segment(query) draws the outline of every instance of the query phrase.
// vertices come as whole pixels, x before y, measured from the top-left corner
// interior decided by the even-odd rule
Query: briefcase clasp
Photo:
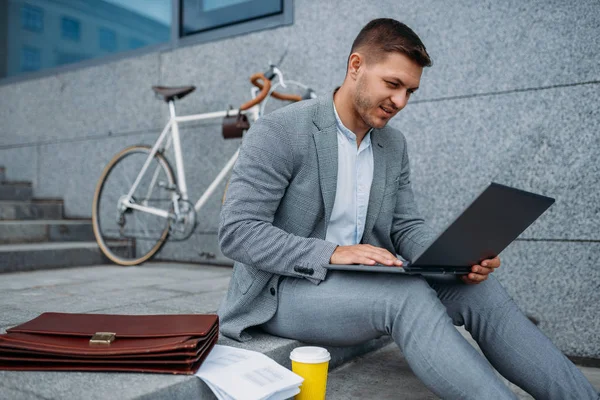
[[[107,332],[96,332],[92,337],[89,342],[89,346],[110,346],[111,343],[115,340],[116,334],[117,333]]]

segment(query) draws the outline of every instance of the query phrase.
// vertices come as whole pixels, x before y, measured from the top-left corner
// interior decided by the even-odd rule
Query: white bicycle
[[[137,145],[126,148],[115,155],[104,169],[95,189],[92,214],[93,229],[96,240],[102,252],[115,263],[127,266],[136,265],[148,260],[159,251],[168,239],[185,240],[193,233],[196,225],[196,215],[232,169],[239,153],[239,148],[200,197],[194,205],[190,200],[186,183],[184,162],[181,148],[179,125],[187,122],[223,118],[223,137],[228,138],[239,138],[265,111],[268,99],[272,96],[281,100],[294,101],[316,97],[315,92],[302,83],[294,81],[284,81],[282,72],[272,64],[267,72],[252,75],[251,80],[254,86],[251,92],[252,99],[236,109],[184,116],[176,116],[175,102],[195,90],[195,86],[175,87],[153,87],[156,96],[167,103],[170,111],[170,118],[153,146]],[[282,93],[275,90],[289,85],[303,91],[301,95]],[[165,155],[172,145],[176,169],[176,175]]]

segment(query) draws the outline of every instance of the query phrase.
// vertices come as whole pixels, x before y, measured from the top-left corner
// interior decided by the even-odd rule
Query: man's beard
[[[369,114],[369,112],[378,108],[371,100],[369,97],[364,78],[358,77],[354,99],[354,103],[356,111],[366,125],[372,128],[383,128],[387,124],[388,120],[381,120]]]

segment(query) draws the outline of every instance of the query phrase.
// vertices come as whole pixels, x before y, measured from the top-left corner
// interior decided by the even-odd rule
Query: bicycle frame
[[[168,134],[170,130],[172,132],[164,148],[164,152],[173,144],[175,157],[177,186],[180,192],[173,190],[171,199],[174,207],[175,216],[179,215],[178,199],[189,200],[188,196],[184,164],[182,154],[179,130],[179,123],[222,118],[228,115],[235,115],[240,111],[236,109],[183,116],[176,116],[174,101],[169,101],[170,118],[152,149],[128,194],[122,200],[122,206],[146,212],[165,218],[174,217],[169,212],[153,207],[137,204],[131,202],[132,196],[149,166],[151,161],[160,148]],[[198,200],[194,206],[195,211],[198,212],[214,192],[219,184],[233,167],[239,154],[239,148]],[[247,114],[251,123],[255,122],[259,118],[260,108],[260,103],[241,113]],[[156,167],[146,198],[150,197],[156,183],[160,167]]]

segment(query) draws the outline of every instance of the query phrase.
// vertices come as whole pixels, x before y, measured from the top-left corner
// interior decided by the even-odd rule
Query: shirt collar
[[[333,107],[336,120],[336,124],[339,131],[348,139],[352,141],[356,142],[356,135],[349,129],[344,125],[339,117],[334,103]],[[363,142],[365,147],[371,145],[371,139],[370,135],[372,128],[367,132],[361,144],[361,146]]]

